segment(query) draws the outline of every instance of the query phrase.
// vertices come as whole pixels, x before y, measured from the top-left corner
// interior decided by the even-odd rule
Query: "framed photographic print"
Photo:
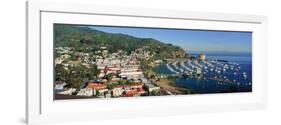
[[[196,12],[188,12],[172,10],[164,10],[118,7],[83,4],[44,2],[37,2],[27,2],[27,122],[31,124],[50,122],[62,122],[72,120],[78,121],[157,116],[207,112],[259,109],[266,107],[266,16]]]

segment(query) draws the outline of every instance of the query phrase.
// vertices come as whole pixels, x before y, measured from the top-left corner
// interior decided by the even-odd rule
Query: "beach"
[[[155,83],[164,90],[168,91],[174,94],[190,94],[192,93],[190,89],[178,87],[174,81],[162,78],[160,79],[158,79],[160,80]]]

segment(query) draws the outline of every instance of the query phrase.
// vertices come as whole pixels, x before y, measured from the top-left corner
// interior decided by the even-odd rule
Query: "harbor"
[[[176,83],[178,86],[194,90],[197,93],[206,93],[229,92],[241,92],[252,91],[251,87],[252,83],[251,63],[244,60],[242,62],[239,60],[233,61],[229,61],[225,59],[227,58],[220,59],[220,57],[215,57],[209,58],[204,55],[201,59],[199,55],[198,58],[192,60],[190,59],[181,59],[169,60],[163,67],[163,65],[156,68],[157,71],[164,77],[172,76],[177,78]],[[232,57],[227,57],[230,58]]]

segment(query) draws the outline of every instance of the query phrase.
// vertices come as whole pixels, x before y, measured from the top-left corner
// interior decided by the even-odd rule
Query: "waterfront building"
[[[129,97],[136,96],[138,93],[137,89],[133,89],[135,90],[129,90],[125,91],[125,94],[123,94],[127,97]]]
[[[67,84],[68,83],[62,82],[55,82],[55,90],[63,90],[64,88]]]
[[[88,83],[87,88],[94,89],[98,90],[107,88],[108,87],[104,84],[92,83]]]
[[[80,89],[80,91],[76,94],[79,96],[92,96],[93,94],[93,90],[90,88],[83,88],[85,89]]]
[[[124,91],[123,86],[115,86],[112,90],[112,94],[115,98],[116,97],[122,96],[122,95]]]
[[[199,60],[201,61],[205,61],[206,59],[206,55],[201,53],[199,56]]]
[[[160,89],[160,87],[156,86],[151,83],[146,83],[144,84],[146,88],[147,88],[149,92],[155,91],[159,91]]]
[[[125,90],[135,89],[142,88],[143,87],[143,83],[131,83],[133,84],[128,84],[124,86]]]
[[[74,88],[70,88],[66,90],[58,93],[58,94],[67,95],[71,95],[77,90]]]

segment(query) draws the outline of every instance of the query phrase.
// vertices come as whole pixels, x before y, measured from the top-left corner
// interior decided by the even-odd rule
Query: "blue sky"
[[[136,28],[114,27],[109,27],[93,26],[89,26],[92,28],[102,31],[112,33],[120,33],[130,35],[141,38],[153,38],[158,40],[162,42],[169,43],[180,46],[188,51],[193,52],[191,51],[202,52],[244,52],[248,53],[252,51],[252,33],[248,32],[232,32],[214,31],[192,30],[186,30],[166,29],[162,29],[140,28]]]

